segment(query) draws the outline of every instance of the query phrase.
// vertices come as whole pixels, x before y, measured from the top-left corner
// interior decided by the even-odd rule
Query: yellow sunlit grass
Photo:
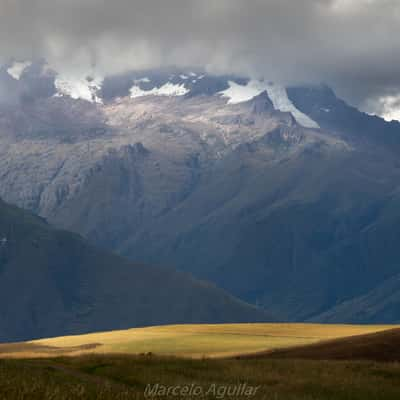
[[[337,325],[277,323],[267,323],[264,324],[181,325],[162,326],[96,333],[74,336],[69,336],[33,341],[7,348],[7,345],[0,345],[0,356],[25,357],[57,356],[62,355],[77,355],[89,353],[105,354],[110,353],[125,353],[129,354],[152,353],[156,354],[198,358],[205,357],[221,357],[247,353],[253,353],[314,343],[319,341],[377,332],[393,328],[393,326],[383,325],[360,326],[352,325]]]

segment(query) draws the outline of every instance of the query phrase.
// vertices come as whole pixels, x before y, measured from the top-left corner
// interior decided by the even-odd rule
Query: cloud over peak
[[[398,71],[400,60],[400,3],[396,0],[277,0],[117,0],[112,2],[104,0],[0,0],[0,56],[5,60],[11,57],[22,58],[45,58],[58,69],[77,71],[92,68],[103,74],[118,72],[135,68],[155,67],[166,64],[204,66],[214,71],[239,73],[292,83],[302,81],[319,82],[323,81],[333,85],[353,103],[377,107],[382,96],[393,96],[400,92],[400,75]]]

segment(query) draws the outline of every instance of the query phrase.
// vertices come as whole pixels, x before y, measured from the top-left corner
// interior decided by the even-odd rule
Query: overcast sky
[[[0,0],[0,56],[4,61],[10,57],[22,58],[43,57],[58,69],[76,72],[94,68],[101,74],[112,73],[134,68],[153,67],[167,64],[204,66],[212,71],[241,73],[289,83],[306,82],[324,82],[329,84],[348,100],[366,110],[400,118],[400,0],[394,0],[4,0]]]

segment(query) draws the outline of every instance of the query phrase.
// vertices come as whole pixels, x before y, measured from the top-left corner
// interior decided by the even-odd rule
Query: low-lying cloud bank
[[[396,115],[400,90],[400,1],[394,0],[121,0],[0,0],[0,56],[4,61],[12,57],[21,59],[41,57],[47,59],[55,68],[71,73],[78,73],[92,68],[102,75],[136,68],[155,67],[167,64],[182,66],[205,66],[212,71],[241,73],[290,83],[323,81],[336,87],[347,99],[369,111],[390,115]]]

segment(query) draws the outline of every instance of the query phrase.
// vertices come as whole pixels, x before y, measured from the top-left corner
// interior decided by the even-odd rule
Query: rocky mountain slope
[[[269,319],[266,313],[242,302],[209,284],[195,280],[189,275],[168,269],[135,264],[112,254],[96,249],[78,235],[53,228],[42,219],[30,213],[0,201],[0,341],[13,341],[44,337],[169,323],[208,322],[235,322],[264,321]]]
[[[396,150],[400,143],[400,125],[361,113],[336,97],[331,89],[324,86],[287,88],[267,82],[229,76],[213,76],[200,71],[140,71],[106,78],[94,88],[92,78],[85,83],[93,96],[80,95],[74,82],[61,87],[48,69],[30,66],[15,80],[4,68],[0,81],[18,86],[19,101],[3,101],[0,107],[0,194],[8,201],[38,213],[57,226],[81,233],[93,243],[138,261],[175,267],[216,283],[236,296],[274,311],[281,319],[300,320],[325,318],[326,313],[367,294],[399,273],[398,219],[400,215],[399,190],[400,167]],[[383,311],[376,318],[397,323],[400,319],[400,314]],[[350,306],[349,312],[336,318],[342,322],[355,319]],[[367,322],[375,318],[366,313],[358,322]],[[42,87],[52,87],[51,96]]]

